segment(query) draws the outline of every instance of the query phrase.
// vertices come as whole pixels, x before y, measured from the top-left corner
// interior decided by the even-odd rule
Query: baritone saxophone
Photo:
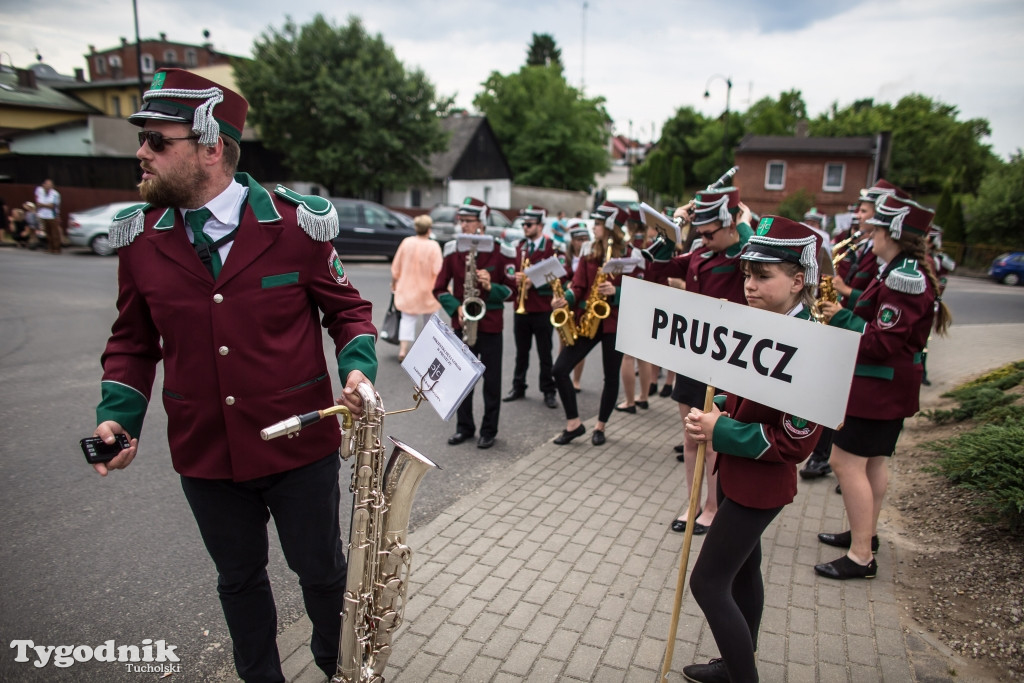
[[[463,318],[462,328],[463,332],[463,340],[470,348],[476,344],[478,323],[484,316],[486,312],[486,304],[480,296],[480,291],[477,279],[477,269],[476,265],[477,253],[477,246],[475,241],[471,246],[466,262],[466,269],[464,281],[462,310]]]
[[[387,437],[395,445],[389,458],[381,441],[384,410],[380,396],[364,382],[358,389],[363,405],[363,415],[355,420],[345,406],[337,406],[290,418],[261,431],[264,440],[286,435],[290,437],[303,428],[329,415],[341,414],[343,430],[341,457],[347,460],[354,457],[350,489],[353,497],[348,553],[348,569],[344,594],[337,670],[330,683],[384,683],[382,673],[392,652],[392,636],[402,622],[409,585],[412,551],[406,543],[410,513],[416,491],[424,475],[436,466],[431,460],[392,437]]]

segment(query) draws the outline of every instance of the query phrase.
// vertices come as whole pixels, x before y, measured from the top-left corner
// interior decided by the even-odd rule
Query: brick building
[[[147,39],[141,40],[141,63],[143,79],[148,83],[157,69],[171,67],[192,69],[230,63],[232,56],[215,51],[211,43],[198,45],[169,41],[165,33],[159,33],[159,40]],[[120,46],[102,51],[98,51],[90,44],[88,54],[84,55],[87,62],[90,82],[130,80],[138,81],[138,58],[135,44],[122,37]]]
[[[847,207],[856,200],[862,188],[869,187],[879,177],[884,176],[889,156],[889,133],[874,136],[826,138],[746,135],[734,151],[735,164],[740,167],[733,182],[741,189],[743,201],[757,214],[773,213],[784,199],[802,189],[810,195],[819,211],[830,216],[847,211]]]

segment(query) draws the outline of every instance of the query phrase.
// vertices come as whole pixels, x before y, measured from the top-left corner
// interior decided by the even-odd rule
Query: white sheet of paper
[[[607,274],[618,273],[627,274],[633,272],[636,268],[642,264],[642,259],[635,258],[631,257],[619,257],[610,259],[603,265],[602,272]]]
[[[429,403],[445,421],[450,420],[463,400],[483,374],[484,365],[465,345],[452,329],[435,313],[426,324],[402,363],[402,367],[413,381],[415,386],[420,387]]]
[[[567,272],[564,266],[556,256],[551,256],[527,267],[524,272],[527,277],[533,282],[535,287],[546,282],[546,276],[549,274],[556,278],[560,278],[566,276]]]
[[[657,211],[645,203],[641,203],[640,208],[641,221],[646,226],[660,226],[669,235],[673,235],[675,244],[681,243],[681,233],[679,225],[671,218]]]
[[[493,237],[489,235],[458,234],[455,238],[456,240],[456,248],[458,252],[466,252],[470,251],[473,244],[476,244],[478,252],[490,252],[495,250],[495,241]]]

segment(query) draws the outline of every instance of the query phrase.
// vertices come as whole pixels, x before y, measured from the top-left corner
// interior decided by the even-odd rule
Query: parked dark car
[[[457,218],[456,213],[459,207],[454,205],[439,205],[430,210],[430,216],[433,222],[432,229],[432,235],[438,242],[442,244],[452,239],[457,232]],[[503,239],[506,230],[513,225],[501,212],[491,209],[488,213],[485,229],[486,233],[491,235],[499,240]]]
[[[398,246],[404,238],[415,234],[415,230],[381,205],[367,200],[339,198],[329,198],[337,211],[339,219],[339,234],[333,241],[335,248],[343,259],[349,256],[383,256],[389,259],[393,258]]]
[[[991,265],[988,274],[993,280],[1009,285],[1017,285],[1024,281],[1024,252],[1013,252],[1003,254],[996,258]]]

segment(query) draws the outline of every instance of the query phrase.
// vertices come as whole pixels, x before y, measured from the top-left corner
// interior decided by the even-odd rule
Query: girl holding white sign
[[[817,535],[823,544],[850,549],[842,558],[813,567],[818,574],[832,579],[875,578],[878,569],[874,553],[878,548],[877,523],[888,482],[887,458],[892,456],[905,419],[919,410],[919,394],[923,373],[922,354],[931,330],[943,335],[951,322],[950,313],[939,297],[940,285],[925,253],[925,241],[934,213],[909,199],[892,194],[880,197],[869,223],[875,226],[871,250],[883,265],[850,310],[835,304],[824,304],[821,309],[830,324],[862,333],[844,424],[834,435],[830,463],[839,481],[851,530]]]
[[[691,591],[705,615],[722,657],[705,664],[693,664],[683,668],[687,681],[758,681],[754,655],[765,598],[761,571],[761,534],[797,493],[797,465],[809,456],[822,431],[818,425],[733,394],[718,395],[711,413],[692,407],[685,419],[686,434],[696,442],[705,442],[717,452],[717,511],[693,569],[690,582]],[[741,255],[745,298],[751,307],[809,320],[817,283],[817,255],[823,239],[807,226],[781,217],[765,216]]]

